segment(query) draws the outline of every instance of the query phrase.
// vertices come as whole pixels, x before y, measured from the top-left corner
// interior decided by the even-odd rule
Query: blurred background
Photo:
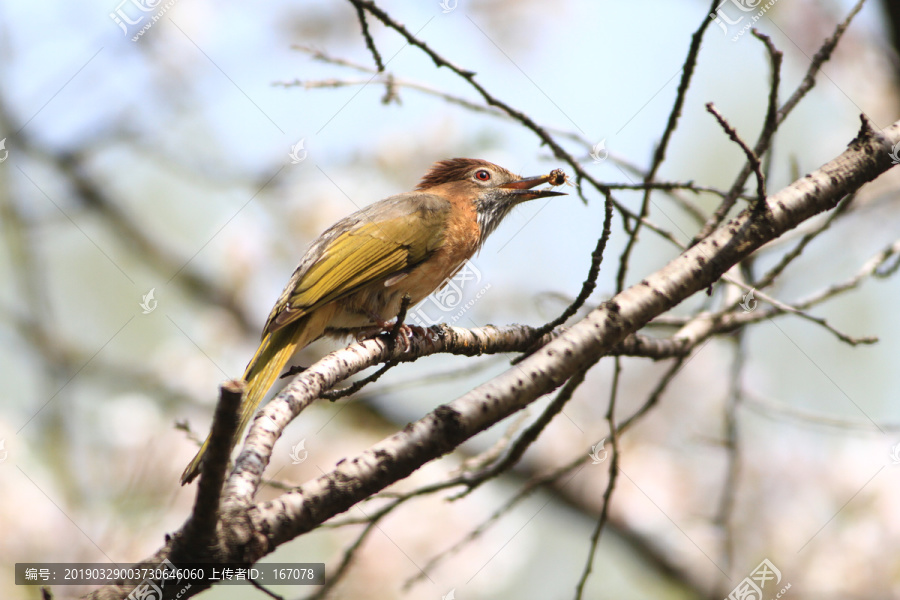
[[[455,156],[482,157],[528,177],[559,167],[534,135],[508,119],[454,101],[481,102],[470,86],[370,18],[370,30],[393,82],[376,75],[352,4],[339,2],[213,3],[202,0],[170,0],[145,11],[130,1],[74,3],[8,0],[0,6],[0,378],[5,382],[0,409],[0,597],[39,598],[39,588],[14,586],[15,562],[136,562],[154,552],[188,515],[195,488],[179,486],[178,477],[209,428],[220,381],[241,375],[272,305],[309,242],[334,221],[380,198],[412,189],[434,161]],[[900,487],[900,443],[898,279],[873,279],[812,311],[853,336],[878,335],[876,345],[849,347],[815,324],[791,316],[765,321],[735,339],[715,339],[696,351],[651,413],[621,439],[621,474],[585,597],[696,598],[715,587],[730,589],[766,558],[777,566],[792,598],[896,597],[900,588],[900,520],[894,506]],[[707,2],[435,1],[378,4],[448,60],[472,72],[490,92],[545,126],[603,182],[640,181],[622,162],[647,168],[671,108],[691,36],[709,12]],[[514,471],[452,504],[442,494],[408,502],[367,539],[333,597],[414,598],[569,598],[582,571],[608,476],[606,462],[523,498],[479,538],[406,588],[405,582],[517,494],[527,479],[571,461],[605,438],[611,363],[603,360]],[[588,205],[571,195],[519,206],[472,262],[479,278],[465,283],[461,302],[436,320],[466,327],[510,323],[541,324],[557,315],[579,291],[603,222],[603,198],[587,190]],[[508,367],[509,357],[432,357],[399,367],[354,398],[316,404],[290,425],[266,474],[290,485],[305,482]],[[880,129],[900,117],[892,0],[868,1],[810,93],[776,136],[768,187],[774,192],[842,152],[866,113]],[[727,188],[745,159],[703,107],[711,100],[747,140],[755,139],[765,113],[770,68],[761,42],[712,23],[705,37],[692,87],[659,178]],[[804,297],[853,276],[871,256],[896,239],[898,175],[891,171],[857,196],[853,210],[806,250],[770,293],[783,301]],[[794,91],[819,47],[853,6],[846,0],[778,0],[756,24],[784,54],[781,99]],[[315,531],[280,548],[270,560],[321,562],[334,569],[361,529],[357,526]],[[618,409],[623,418],[640,406],[669,364],[626,358]],[[400,483],[402,490],[442,479],[505,436],[504,423]],[[741,347],[743,404],[736,413],[741,470],[729,483],[725,425],[737,347]],[[671,260],[679,250],[645,229],[631,263],[629,285]],[[698,228],[676,205],[655,195],[650,217],[687,243]],[[626,239],[618,217],[590,308],[615,292],[616,258]],[[252,588],[222,586],[204,593],[209,598],[264,597]],[[318,341],[296,361],[307,366],[338,345]],[[640,192],[618,192],[617,200],[638,211]],[[772,266],[784,248],[764,249],[758,264]],[[596,163],[588,154],[602,140],[611,159]],[[689,315],[706,299],[698,296],[673,312]],[[695,200],[706,212],[715,209],[716,197],[699,194]],[[306,597],[316,589],[283,588],[284,597]],[[544,398],[524,418],[533,420],[550,399]],[[58,598],[86,590],[57,587]]]

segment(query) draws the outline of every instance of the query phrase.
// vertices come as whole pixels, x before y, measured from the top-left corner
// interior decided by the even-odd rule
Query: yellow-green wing
[[[425,260],[439,247],[443,239],[444,225],[449,207],[443,199],[419,193],[397,196],[367,208],[336,224],[307,253],[270,315],[264,333],[272,332],[325,304],[347,295],[366,285],[386,279],[409,270]]]

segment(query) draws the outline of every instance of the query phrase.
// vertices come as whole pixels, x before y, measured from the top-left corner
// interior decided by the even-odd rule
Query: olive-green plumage
[[[453,159],[436,163],[414,192],[397,195],[372,204],[336,223],[311,244],[268,317],[260,345],[243,374],[246,386],[236,444],[260,403],[294,353],[324,335],[340,336],[380,330],[399,312],[403,296],[408,294],[413,305],[444,285],[478,249],[488,235],[516,203],[534,198],[562,195],[558,192],[530,188],[560,178],[561,173],[523,179],[490,162],[472,159]],[[192,481],[198,474],[209,441],[208,437],[182,475],[182,484]]]

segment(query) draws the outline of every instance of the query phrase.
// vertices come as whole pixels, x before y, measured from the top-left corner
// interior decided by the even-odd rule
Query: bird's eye
[[[477,180],[482,181],[488,181],[491,179],[491,175],[489,171],[483,169],[475,172],[474,176]]]

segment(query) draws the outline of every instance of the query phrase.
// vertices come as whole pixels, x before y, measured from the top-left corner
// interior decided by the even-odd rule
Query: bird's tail
[[[279,376],[283,368],[297,349],[306,345],[314,340],[307,339],[309,332],[304,318],[265,336],[246,369],[243,378],[246,383],[246,388],[241,405],[241,418],[232,444],[232,448],[236,445],[255,412],[259,404]],[[182,486],[189,483],[199,474],[201,463],[211,438],[207,437],[197,454],[187,467],[181,477]]]

